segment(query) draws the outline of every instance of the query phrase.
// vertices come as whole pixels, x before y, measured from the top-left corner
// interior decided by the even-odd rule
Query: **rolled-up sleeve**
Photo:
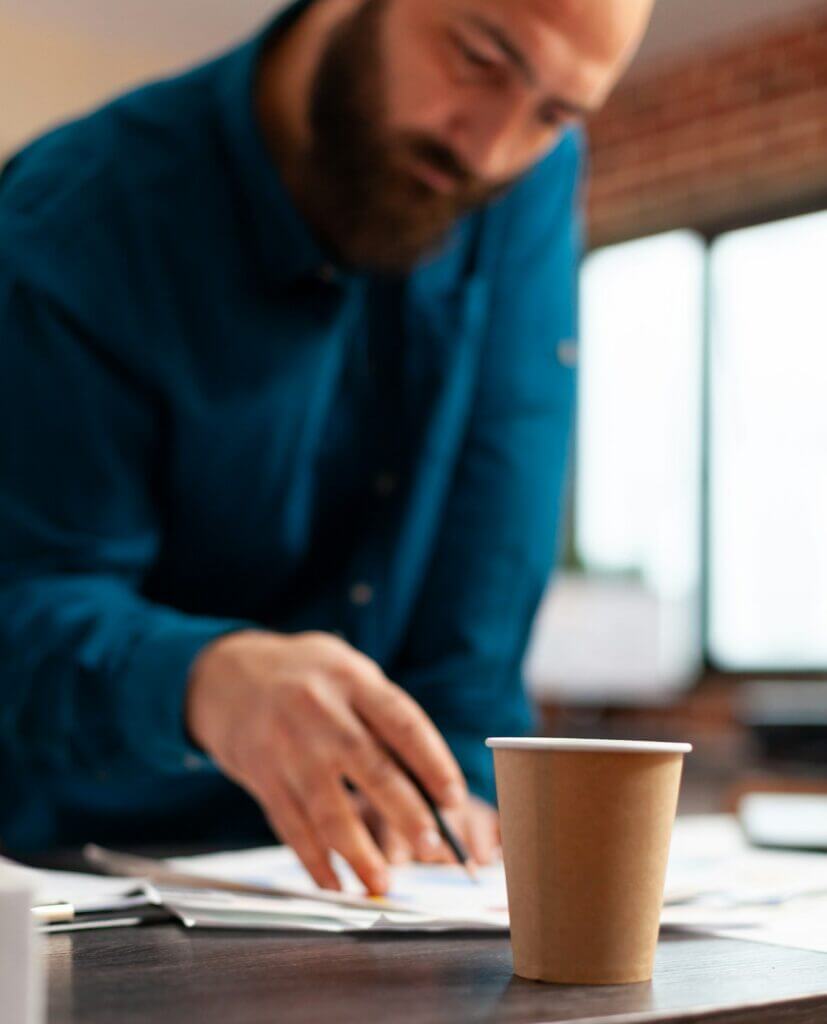
[[[22,281],[0,259],[0,742],[16,763],[84,773],[127,773],[149,767],[162,772],[180,772],[195,753],[186,735],[182,713],[189,668],[197,653],[211,640],[242,625],[236,621],[194,617],[144,599],[140,590],[159,547],[158,511],[153,496],[156,485],[159,411],[151,389],[129,372],[59,304]]]
[[[523,181],[507,204],[508,214],[492,291],[489,319],[472,415],[442,521],[441,532],[405,643],[392,673],[433,716],[463,766],[473,791],[493,800],[493,767],[483,740],[489,734],[521,734],[530,729],[532,718],[523,685],[521,668],[531,624],[555,558],[564,497],[575,403],[576,383],[573,354],[576,333],[577,271],[580,253],[579,190],[582,142],[578,133],[566,134],[552,155]]]

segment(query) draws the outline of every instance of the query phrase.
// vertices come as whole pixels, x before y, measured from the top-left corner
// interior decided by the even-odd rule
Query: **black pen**
[[[175,915],[162,906],[146,902],[128,907],[124,906],[93,910],[76,909],[73,904],[66,902],[32,907],[32,914],[41,931],[48,933],[155,924],[178,920]]]
[[[409,770],[405,768],[406,773],[428,806],[433,816],[439,832],[446,843],[452,851],[458,862],[465,870],[471,880],[479,884],[476,872],[476,865],[462,842],[446,822],[431,796],[417,777]]]

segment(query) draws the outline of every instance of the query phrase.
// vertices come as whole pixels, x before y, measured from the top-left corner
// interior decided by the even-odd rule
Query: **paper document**
[[[508,918],[504,873],[501,863],[480,869],[480,886],[473,885],[458,865],[410,865],[393,868],[390,896],[395,910],[328,907],[313,902],[317,889],[289,847],[267,848],[178,859],[166,862],[178,871],[254,885],[285,887],[306,895],[311,905],[298,908],[295,900],[279,900],[276,907],[270,897],[160,890],[165,903],[189,924],[202,926],[323,928],[332,931],[385,930],[507,930]],[[726,815],[683,817],[676,822],[671,849],[662,919],[663,928],[692,928],[706,933],[827,951],[827,855],[755,849],[746,843],[734,818]],[[344,862],[337,857],[334,863],[347,892],[362,894],[364,889]],[[398,907],[410,907],[410,913],[399,913]]]
[[[33,888],[33,906],[63,902],[70,903],[79,910],[94,910],[119,905],[119,900],[143,886],[135,878],[115,877],[64,871],[35,869],[0,856],[0,869],[13,872]]]
[[[735,818],[727,815],[680,817],[675,824],[667,877],[667,893],[683,892],[693,898],[683,906],[675,906],[664,910],[663,920],[720,936],[827,952],[827,854],[756,848],[747,843]]]
[[[666,883],[667,895],[682,892],[704,894],[709,899],[717,899],[719,903],[781,903],[799,896],[827,894],[827,854],[756,848],[747,842],[735,818],[729,815],[701,815],[678,818],[674,827]]]
[[[414,864],[392,868],[392,889],[386,894],[392,909],[383,906],[383,900],[370,901],[376,909],[349,907],[312,900],[319,891],[291,849],[282,846],[169,860],[167,865],[181,872],[264,887],[275,886],[307,895],[307,900],[177,889],[158,884],[156,888],[165,905],[190,925],[238,927],[242,919],[245,927],[271,927],[319,928],[332,931],[382,930],[386,931],[507,930],[508,918],[504,876],[501,863],[480,869],[476,885],[460,866]],[[334,865],[346,892],[363,896],[365,889],[342,859],[334,857]]]
[[[482,868],[476,886],[458,865],[410,865],[394,867],[388,900],[365,899],[362,885],[340,857],[333,860],[351,904],[325,900],[290,848],[272,847],[175,859],[163,862],[97,852],[96,863],[132,877],[116,877],[31,869],[0,858],[3,869],[22,873],[33,885],[36,903],[71,902],[81,910],[115,902],[142,885],[152,899],[163,904],[190,927],[308,930],[335,932],[392,931],[507,931],[508,917],[504,873],[501,863]],[[827,854],[757,849],[747,844],[734,817],[717,815],[680,818],[675,825],[668,869],[662,927],[690,928],[710,934],[827,952]],[[257,888],[256,892],[216,890],[209,879]],[[204,888],[195,888],[182,876],[204,878]],[[152,884],[139,880],[144,871]],[[172,870],[179,873],[178,881],[169,877]]]

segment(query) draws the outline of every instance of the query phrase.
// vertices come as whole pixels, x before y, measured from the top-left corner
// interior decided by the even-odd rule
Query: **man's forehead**
[[[457,16],[498,28],[523,51],[537,69],[539,78],[550,68],[557,70],[568,68],[570,75],[577,80],[576,91],[596,105],[621,71],[639,42],[648,20],[653,0],[448,0],[447,5]]]
[[[631,42],[638,39],[647,21],[652,5],[652,0],[450,0],[451,6],[463,10],[476,11],[501,21],[506,20],[517,28],[521,26],[531,26],[538,31],[545,29],[564,33],[589,52],[594,59],[611,60]]]

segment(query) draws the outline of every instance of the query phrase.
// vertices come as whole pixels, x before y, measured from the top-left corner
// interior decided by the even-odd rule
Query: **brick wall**
[[[793,21],[622,85],[591,124],[591,181],[589,191],[589,233],[592,246],[683,225],[711,231],[743,221],[775,217],[827,205],[827,9]]]

